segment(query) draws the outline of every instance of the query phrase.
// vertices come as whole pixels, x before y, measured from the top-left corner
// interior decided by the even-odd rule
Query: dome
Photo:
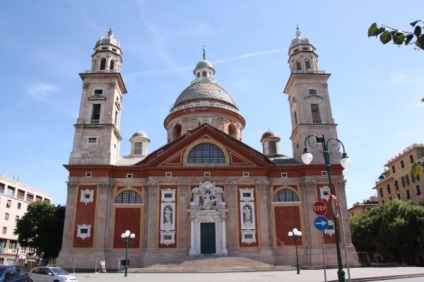
[[[206,67],[213,68],[212,64],[207,60],[202,60],[198,62],[196,66],[196,68],[201,68]]]
[[[113,45],[119,48],[120,48],[120,42],[114,37],[113,36],[113,32],[112,28],[110,28],[107,35],[102,37],[96,44],[95,47],[96,48],[100,45]]]
[[[266,131],[262,136],[261,141],[262,142],[266,139],[273,138],[271,139],[278,140],[279,142],[280,138],[274,131],[270,130]]]
[[[217,83],[209,82],[198,82],[200,83],[195,83],[186,88],[178,97],[175,102],[174,107],[181,104],[194,100],[217,100],[225,102],[232,105],[233,107],[237,108],[233,100],[227,92],[221,87]]]
[[[314,47],[315,49],[313,42],[312,42],[306,37],[302,35],[298,27],[297,26],[296,34],[296,38],[292,40],[290,46],[289,45],[289,50],[294,47],[298,46],[299,45],[310,45]]]
[[[132,135],[131,139],[135,137],[141,137],[148,138],[147,134],[145,133],[141,130],[140,130],[136,132]]]

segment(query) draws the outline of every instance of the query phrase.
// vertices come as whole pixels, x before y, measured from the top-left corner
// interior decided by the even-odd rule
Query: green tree
[[[35,250],[37,255],[43,258],[56,258],[61,250],[65,211],[65,207],[60,205],[56,206],[47,202],[41,202],[37,201],[30,204],[24,216],[18,220],[15,233],[18,235],[18,242],[23,247],[29,247]]]
[[[389,262],[408,263],[415,264],[414,255],[416,251],[424,249],[424,206],[418,204],[399,201],[395,200],[385,205],[377,206],[364,214],[351,218],[352,238],[353,243],[358,251],[368,252],[378,257],[384,262]]]
[[[409,32],[403,31],[399,29],[389,27],[385,25],[380,26],[376,23],[374,23],[369,27],[368,32],[368,37],[375,36],[380,36],[380,41],[384,44],[388,44],[386,43],[392,42],[397,45],[401,45],[403,44],[407,45],[414,44],[420,49],[424,49],[424,34],[422,34],[422,29],[424,21],[422,20],[418,20],[410,23],[410,24],[414,30],[413,32]]]

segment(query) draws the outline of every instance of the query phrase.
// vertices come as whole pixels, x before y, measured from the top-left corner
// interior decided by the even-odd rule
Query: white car
[[[31,281],[32,282],[79,282],[77,277],[71,275],[65,270],[59,267],[47,266],[43,266],[41,267],[37,267],[33,268],[29,274]]]

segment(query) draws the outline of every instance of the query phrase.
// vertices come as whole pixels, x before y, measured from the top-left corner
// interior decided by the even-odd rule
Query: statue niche
[[[215,182],[204,181],[206,182],[201,182],[199,186],[192,189],[192,194],[193,200],[190,204],[192,210],[217,210],[215,211],[221,210],[225,208],[225,202],[223,202],[223,194],[224,192],[222,188],[215,186]]]

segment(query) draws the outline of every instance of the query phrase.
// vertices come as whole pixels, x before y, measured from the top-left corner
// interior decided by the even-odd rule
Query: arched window
[[[181,134],[182,129],[180,124],[178,124],[174,126],[173,133],[174,140],[182,135]]]
[[[296,61],[296,70],[301,70],[301,62],[300,61]]]
[[[100,70],[105,70],[106,66],[106,59],[104,58],[102,58],[100,64]]]
[[[197,72],[197,78],[200,78],[200,72]]]
[[[281,189],[275,194],[273,198],[273,202],[299,202],[299,198],[297,194],[293,191],[289,189]]]
[[[142,200],[139,194],[134,191],[125,191],[121,193],[116,197],[115,202],[117,204],[141,204],[142,202]]]
[[[208,72],[204,71],[203,70],[202,77],[207,77],[207,73]]]
[[[228,127],[228,134],[233,137],[236,138],[237,132],[235,126],[232,124],[231,123]]]
[[[209,143],[201,143],[203,144],[196,145],[189,153],[187,162],[190,163],[201,163],[205,164],[220,163],[225,163],[225,157],[223,151],[217,146],[213,144]]]
[[[110,68],[108,69],[113,70],[114,70],[115,61],[112,59],[110,62]]]
[[[311,69],[311,64],[309,59],[307,57],[305,60],[305,66],[307,70]]]

